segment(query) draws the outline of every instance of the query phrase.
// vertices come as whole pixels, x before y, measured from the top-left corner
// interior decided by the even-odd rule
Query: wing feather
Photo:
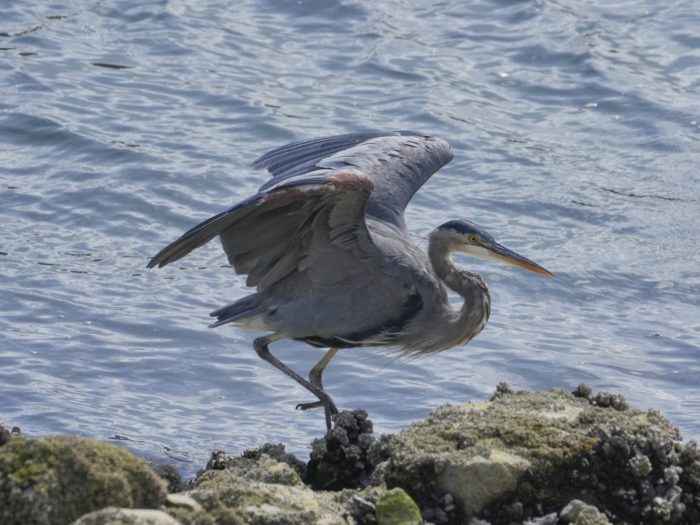
[[[263,189],[274,183],[287,177],[313,171],[313,166],[323,159],[335,153],[352,147],[373,138],[377,138],[391,134],[415,135],[415,132],[406,131],[386,132],[376,132],[353,134],[347,134],[308,140],[288,144],[275,149],[263,155],[252,163],[253,168],[266,168],[274,179],[263,185]]]
[[[374,190],[369,200],[367,214],[405,229],[403,214],[405,207],[418,189],[438,170],[453,158],[452,150],[446,142],[438,138],[409,131],[396,131],[387,133],[372,133],[343,135],[300,142],[278,148],[262,156],[252,164],[257,168],[266,168],[273,177],[261,187],[261,192],[286,180],[296,180],[321,170],[355,169],[374,182]]]

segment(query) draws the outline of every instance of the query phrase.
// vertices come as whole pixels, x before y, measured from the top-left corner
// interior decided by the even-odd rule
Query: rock
[[[92,512],[83,516],[71,524],[74,525],[182,525],[181,523],[162,511],[149,509],[131,509],[125,508],[107,507],[107,508]]]
[[[0,447],[11,440],[10,439],[18,438],[22,437],[20,428],[16,426],[9,429],[4,426],[0,422]]]
[[[292,465],[298,466],[291,458],[280,456],[278,448],[272,453],[287,462],[282,462],[257,449],[238,457],[230,457],[218,452],[215,465],[226,467],[202,471],[190,485],[190,490],[178,495],[194,502],[200,507],[179,505],[174,508],[167,508],[168,512],[185,524],[216,524],[223,523],[232,525],[253,524],[258,525],[345,524],[340,515],[342,507],[331,494],[315,493],[303,483],[297,470]]]
[[[298,471],[293,468],[289,464],[278,461],[267,455],[263,455],[254,460],[244,456],[229,459],[228,466],[225,470],[237,477],[251,481],[256,481],[269,484],[276,484],[290,486],[303,486],[303,483],[299,475]],[[198,482],[205,478],[206,473],[202,473],[197,479]]]
[[[576,397],[582,397],[588,399],[589,399],[592,393],[592,391],[591,387],[583,383],[582,383],[577,386],[576,390],[571,393]]]
[[[546,515],[528,520],[522,523],[524,525],[557,525],[559,522],[559,515],[556,513],[551,513]]]
[[[79,437],[57,436],[39,439],[13,439],[0,448],[0,522],[4,525],[47,524],[56,525],[68,523],[87,513],[109,506],[156,508],[165,500],[165,484],[143,461],[136,458],[123,448]]]
[[[211,471],[196,480],[195,485],[196,489],[188,493],[206,508],[211,495],[216,495],[217,501],[236,508],[244,518],[245,522],[265,523],[269,522],[302,523],[310,523],[318,519],[321,511],[311,492],[299,482],[292,484],[284,484],[270,483],[242,477],[234,469],[218,472]],[[289,468],[279,463],[280,468]]]
[[[193,482],[193,488],[185,493],[200,504],[204,513],[215,523],[274,525],[314,524],[323,520],[325,524],[343,523],[339,517],[340,505],[333,505],[333,499],[324,494],[316,494],[310,489],[302,484],[295,471],[286,465],[267,458],[261,468],[213,470],[206,471]],[[200,513],[189,509],[173,509],[170,513],[184,523],[197,522],[206,523]],[[283,483],[260,481],[260,479],[276,478],[279,471],[287,472],[282,478]],[[292,473],[298,481],[289,483],[287,473]],[[264,469],[271,469],[273,473],[269,476],[263,474]]]
[[[167,492],[171,493],[173,492],[177,492],[184,489],[184,485],[180,473],[173,465],[165,463],[156,464],[150,466],[158,476],[166,482],[167,486]]]
[[[368,456],[369,447],[374,443],[373,425],[364,410],[342,411],[334,417],[334,425],[324,438],[314,440],[310,457],[303,480],[317,490],[339,490],[345,488],[358,488],[371,473],[373,465]]]
[[[516,490],[519,478],[530,468],[530,462],[523,458],[502,450],[491,450],[487,458],[479,455],[459,461],[448,461],[440,474],[436,476],[435,481],[442,491],[456,495],[464,514],[468,516],[475,515],[489,503],[501,495]]]
[[[308,466],[284,450],[284,446],[267,444],[234,457],[217,450],[206,468],[183,491],[165,496],[164,483],[146,465],[123,449],[80,438],[53,438],[26,440],[12,433],[0,450],[0,524],[64,524],[76,519],[79,525],[139,523],[195,525],[382,525],[411,523],[493,525],[605,525],[611,523],[689,525],[700,523],[700,451],[695,443],[682,444],[677,430],[658,412],[631,409],[620,395],[594,394],[583,384],[572,394],[559,390],[544,392],[517,392],[501,383],[489,402],[439,407],[426,419],[400,433],[375,440],[365,411],[342,412],[335,419],[334,429],[316,442]],[[156,467],[174,491],[183,487],[173,468]]]
[[[197,512],[204,511],[203,507],[193,498],[186,494],[182,494],[179,493],[175,494],[167,494],[165,505],[170,507],[177,508],[185,508]]]
[[[630,473],[637,478],[643,479],[651,473],[653,469],[651,462],[648,457],[644,456],[636,456],[631,458],[628,462],[627,467]]]
[[[612,525],[605,515],[600,512],[596,507],[587,504],[580,500],[574,499],[565,506],[560,513],[560,517],[565,523],[569,523],[575,525]]]
[[[355,521],[362,524],[376,524],[376,506],[375,502],[376,498],[376,494],[372,495],[364,492],[360,494],[353,494],[345,504],[347,515],[354,517]]]
[[[245,450],[242,456],[243,458],[252,459],[258,459],[263,456],[267,456],[289,466],[296,471],[299,476],[303,476],[306,468],[306,464],[291,453],[286,452],[285,446],[282,444],[275,444],[267,443],[258,448]]]
[[[386,491],[377,498],[375,503],[376,513],[376,520],[378,525],[421,525],[423,521],[420,510],[416,504],[402,489],[395,488]]]
[[[289,457],[273,453],[279,460],[259,451],[249,451],[238,457],[230,457],[218,452],[215,465],[227,465],[222,469],[203,470],[190,485],[190,489],[183,493],[168,496],[168,513],[186,525],[243,524],[266,525],[363,525],[418,524],[422,523],[420,511],[414,501],[401,489],[387,489],[383,487],[371,487],[361,490],[346,490],[335,492],[315,491],[303,483],[296,468],[297,463]],[[199,508],[192,506],[193,501]]]
[[[292,454],[287,452],[283,444],[278,444],[266,443],[260,447],[246,450],[241,456],[229,456],[222,450],[217,450],[213,452],[209,461],[206,466],[206,470],[221,470],[235,465],[241,467],[247,464],[254,465],[256,461],[264,457],[271,458],[278,462],[283,463],[291,467],[301,477],[304,473],[307,465]]]
[[[612,407],[617,410],[622,411],[626,410],[630,407],[627,402],[623,396],[619,394],[613,394],[606,392],[600,392],[591,399],[592,403],[602,407]]]
[[[463,523],[476,518],[496,523],[523,522],[557,512],[572,499],[578,498],[607,511],[617,521],[648,523],[666,519],[684,523],[696,523],[697,507],[693,510],[687,502],[697,503],[700,466],[696,448],[681,446],[677,429],[657,412],[630,409],[623,397],[607,394],[593,395],[581,385],[575,395],[558,389],[547,392],[514,392],[506,385],[500,385],[490,402],[439,407],[425,420],[394,436],[383,436],[372,448],[369,455],[381,474],[371,477],[373,483],[402,488],[419,504],[425,519],[435,522]],[[455,499],[451,510],[442,502],[446,493]],[[693,475],[686,474],[690,465],[699,465],[691,468]]]

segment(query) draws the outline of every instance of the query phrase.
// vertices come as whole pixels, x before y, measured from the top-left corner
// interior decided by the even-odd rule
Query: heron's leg
[[[331,413],[337,413],[337,409],[331,398],[322,389],[306,380],[270,353],[267,345],[274,340],[269,337],[259,337],[252,342],[258,356],[272,365],[303,386],[317,397],[326,409],[326,421],[327,429],[330,430],[331,426]]]
[[[330,348],[319,361],[311,370],[309,374],[310,382],[314,385],[323,390],[322,379],[322,374],[326,367],[330,362],[339,350],[339,348]],[[297,409],[306,410],[319,407],[324,406],[322,402],[318,401],[319,402],[301,403],[296,406]],[[338,413],[334,405],[331,408],[332,413]]]

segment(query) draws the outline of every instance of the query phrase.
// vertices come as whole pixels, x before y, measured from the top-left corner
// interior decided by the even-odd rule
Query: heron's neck
[[[478,273],[466,271],[458,268],[452,263],[451,256],[452,250],[450,245],[440,240],[436,240],[430,239],[429,256],[435,273],[447,286],[465,299],[471,298],[476,294],[488,292],[485,285],[484,281]]]
[[[451,331],[456,332],[450,336],[464,343],[478,334],[485,324],[490,314],[490,296],[485,283],[478,273],[466,271],[458,268],[452,263],[450,255],[452,251],[450,245],[440,240],[431,239],[429,249],[429,255],[434,272],[444,283],[448,287],[462,297],[464,301],[462,308],[450,319]]]

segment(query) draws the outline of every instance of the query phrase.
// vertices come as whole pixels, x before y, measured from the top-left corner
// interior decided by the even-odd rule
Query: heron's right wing
[[[404,228],[403,211],[413,195],[433,174],[453,158],[451,147],[439,138],[408,131],[396,131],[385,133],[372,133],[341,135],[293,143],[268,152],[253,163],[254,167],[267,169],[273,177],[261,187],[261,192],[286,180],[300,180],[320,170],[337,170],[350,169],[357,170],[373,182],[374,189],[367,206],[368,215]]]
[[[338,275],[346,276],[352,273],[352,266],[373,253],[373,245],[365,224],[365,208],[373,187],[371,180],[356,170],[322,170],[308,174],[302,178],[284,180],[194,227],[154,256],[147,267],[163,266],[179,259],[219,234],[230,263],[238,273],[248,275],[247,284],[263,290],[295,271],[306,271],[312,281],[329,283]],[[313,261],[320,253],[327,253],[324,265]]]

